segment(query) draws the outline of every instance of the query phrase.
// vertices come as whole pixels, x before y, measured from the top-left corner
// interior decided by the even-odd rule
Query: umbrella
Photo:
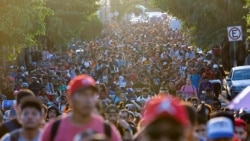
[[[234,98],[227,107],[230,109],[238,110],[243,109],[250,109],[250,103],[249,105],[250,99],[250,86],[247,87]]]

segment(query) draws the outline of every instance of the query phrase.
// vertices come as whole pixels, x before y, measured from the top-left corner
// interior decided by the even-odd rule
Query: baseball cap
[[[133,104],[126,104],[126,108],[129,110],[133,110],[131,111],[136,110],[136,106]]]
[[[218,66],[219,65],[215,64],[214,63],[213,68],[218,68]]]
[[[236,118],[234,122],[234,124],[236,127],[241,126],[245,129],[247,128],[247,124],[243,119],[237,118]]]
[[[87,75],[83,74],[83,75],[76,76],[76,77],[72,79],[68,85],[67,90],[68,88],[68,94],[71,95],[77,91],[82,89],[91,87],[92,88],[96,91],[98,91],[98,88],[97,88],[95,80],[91,77]]]
[[[224,117],[218,117],[216,118],[212,118],[212,119],[208,121],[207,126],[207,135],[208,139],[212,139],[229,138],[233,138],[234,134],[234,129],[232,121],[228,118]]]
[[[22,110],[27,107],[32,107],[36,109],[40,112],[42,111],[42,104],[40,100],[35,97],[26,97],[24,98],[23,98],[20,104],[20,106]]]
[[[27,88],[29,87],[29,84],[27,82],[23,82],[22,85],[22,87]]]
[[[35,97],[34,93],[30,90],[28,89],[22,89],[19,91],[18,92],[16,95],[16,104],[19,105],[20,104],[22,99],[26,97],[32,96]]]
[[[184,107],[180,105],[180,103],[178,100],[168,96],[162,95],[160,96],[156,96],[152,98],[147,102],[145,106],[145,110],[143,114],[144,120],[143,118],[143,123],[145,126],[149,125],[156,120],[162,117],[168,117],[172,118],[182,125],[184,127],[189,123],[188,118]]]

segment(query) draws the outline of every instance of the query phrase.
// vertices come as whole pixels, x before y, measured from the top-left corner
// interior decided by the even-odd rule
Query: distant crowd
[[[0,96],[2,108],[0,132],[3,141],[15,140],[22,141],[30,140],[55,141],[63,140],[86,141],[118,141],[122,140],[151,141],[157,140],[186,141],[227,141],[249,141],[249,115],[244,112],[235,115],[233,111],[224,108],[220,98],[223,88],[223,81],[225,74],[219,58],[214,52],[204,53],[199,51],[189,43],[189,37],[178,30],[170,29],[165,21],[156,23],[141,23],[130,25],[112,23],[106,26],[101,37],[90,42],[75,41],[73,47],[69,47],[67,52],[61,53],[37,50],[33,51],[30,64],[20,66],[14,65],[9,68],[7,73],[0,74]]]

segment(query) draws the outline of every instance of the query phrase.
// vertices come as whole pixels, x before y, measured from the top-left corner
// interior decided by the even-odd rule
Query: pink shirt
[[[182,93],[186,96],[188,97],[192,97],[196,96],[196,88],[192,85],[184,85],[181,89]]]
[[[91,122],[85,125],[77,126],[72,124],[69,119],[69,116],[66,116],[62,118],[60,124],[58,128],[57,133],[54,139],[54,141],[71,141],[74,139],[75,135],[79,133],[80,132],[87,131],[85,130],[91,129],[99,133],[101,133],[105,134],[104,127],[104,121],[102,117],[98,115],[95,115],[93,114]],[[45,127],[42,133],[41,134],[40,141],[49,141],[50,139],[50,137],[52,125],[53,122],[49,122]],[[112,137],[111,141],[122,141],[121,137],[117,129],[112,124],[111,126],[111,133]]]

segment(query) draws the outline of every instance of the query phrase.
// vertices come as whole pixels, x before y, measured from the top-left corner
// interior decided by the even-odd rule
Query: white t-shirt
[[[16,134],[17,134],[18,140],[19,141],[31,141],[27,139],[22,136],[21,135],[21,129],[16,129],[18,130],[15,130],[10,133],[5,134],[1,139],[1,141],[11,141],[11,135]],[[32,139],[32,141],[38,141],[40,133],[42,132],[39,130],[37,136],[36,134],[35,138]]]

